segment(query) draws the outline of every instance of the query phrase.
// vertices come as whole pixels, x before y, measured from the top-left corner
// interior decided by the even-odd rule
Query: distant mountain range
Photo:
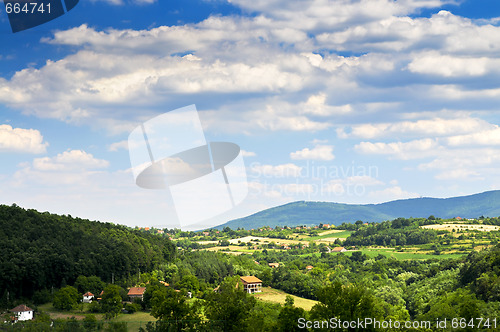
[[[400,217],[427,217],[431,215],[442,218],[451,218],[459,216],[463,218],[476,218],[481,216],[500,217],[500,190],[495,190],[472,195],[448,198],[419,198],[398,200],[377,204],[348,204],[328,202],[318,202],[302,201],[294,202],[264,210],[243,218],[232,220],[215,228],[221,229],[227,226],[233,229],[242,228],[249,229],[267,226],[273,227],[277,226],[316,225],[321,223],[326,224],[340,225],[344,222],[351,223],[360,220],[367,222],[380,222],[386,220],[390,220]]]

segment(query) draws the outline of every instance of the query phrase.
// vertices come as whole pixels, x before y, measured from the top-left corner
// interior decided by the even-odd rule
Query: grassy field
[[[76,309],[69,311],[61,311],[53,307],[52,303],[46,303],[38,306],[38,310],[47,313],[51,318],[56,319],[68,319],[72,317],[76,318],[78,320],[84,319],[86,314],[88,314],[88,304],[80,304],[78,309]],[[101,319],[103,315],[96,314],[96,319]]]
[[[294,298],[294,306],[302,308],[305,310],[310,310],[318,301],[303,298],[288,294],[280,290],[275,289],[268,287],[263,287],[261,293],[255,293],[254,296],[258,299],[265,301],[273,302],[283,304],[285,303],[286,296],[289,295]]]
[[[120,314],[116,317],[110,320],[110,322],[123,322],[127,323],[128,331],[133,332],[139,331],[140,326],[141,327],[145,328],[146,324],[151,321],[155,321],[156,319],[146,312],[138,312],[131,314]],[[83,306],[75,310],[67,311],[59,311],[53,307],[52,303],[49,303],[38,306],[38,310],[46,313],[53,319],[69,319],[73,317],[78,320],[83,320],[89,312],[88,311],[88,304],[83,304]],[[102,314],[93,314],[98,321],[104,321],[104,318]]]
[[[145,328],[147,323],[151,321],[156,321],[156,319],[146,312],[137,312],[133,314],[121,314],[117,317],[112,320],[114,322],[123,322],[127,323],[127,327],[129,332],[139,331],[140,326],[141,327]]]
[[[397,259],[404,260],[416,259],[421,260],[435,258],[440,259],[453,258],[457,258],[464,255],[468,254],[467,252],[459,253],[443,253],[439,255],[432,254],[428,254],[424,252],[414,251],[407,251],[399,252],[392,248],[365,248],[360,251],[371,258],[373,258],[380,254],[388,257],[392,257]],[[348,251],[343,253],[351,257],[353,251]]]
[[[308,237],[302,238],[303,241],[305,241],[331,242],[335,241],[336,238],[343,239],[347,238],[352,232],[353,231],[332,230],[324,232],[318,234],[318,236]]]
[[[256,244],[256,245],[264,243],[269,243],[273,242],[277,244],[294,244],[305,243],[300,241],[299,242],[299,238],[295,239],[289,239],[271,238],[267,237],[249,236],[248,236],[240,238],[228,240],[232,244],[246,243],[250,242]],[[252,241],[254,240],[259,240],[257,241]]]

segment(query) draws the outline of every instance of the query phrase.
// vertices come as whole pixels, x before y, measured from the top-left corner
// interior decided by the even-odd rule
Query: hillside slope
[[[0,297],[9,292],[11,297],[31,297],[35,291],[60,287],[66,284],[72,284],[79,275],[96,276],[107,282],[127,277],[138,272],[149,272],[159,264],[175,254],[175,247],[170,241],[151,234],[130,229],[124,226],[64,216],[24,209],[15,205],[10,206],[0,205]]]

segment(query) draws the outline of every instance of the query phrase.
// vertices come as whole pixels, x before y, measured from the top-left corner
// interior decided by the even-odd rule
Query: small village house
[[[83,296],[82,302],[85,303],[91,303],[94,296],[95,295],[90,292],[86,292]]]
[[[336,247],[331,251],[334,252],[343,252],[348,251],[344,248],[346,247]]]
[[[23,304],[21,304],[10,310],[15,315],[14,317],[14,321],[23,321],[32,320],[33,318],[34,313],[33,309],[30,308]]]
[[[271,268],[275,268],[279,267],[279,263],[268,263],[268,264]]]
[[[262,281],[254,276],[244,276],[240,277],[240,279],[243,283],[244,291],[250,294],[256,293],[262,291]]]
[[[313,269],[313,266],[312,265],[308,265],[307,267],[306,265],[306,270],[308,270],[308,271]]]
[[[131,287],[127,295],[132,302],[133,300],[138,298],[142,300],[143,300],[143,296],[146,289],[146,287]]]

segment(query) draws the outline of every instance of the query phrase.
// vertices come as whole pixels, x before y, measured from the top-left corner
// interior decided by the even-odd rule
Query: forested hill
[[[79,275],[96,276],[109,283],[114,276],[114,280],[125,279],[139,272],[148,272],[175,255],[175,246],[168,240],[148,233],[136,231],[123,226],[51,214],[47,212],[41,213],[34,210],[26,210],[15,205],[11,206],[0,205],[0,298],[8,293],[12,297],[31,296],[35,290],[58,288],[66,284],[72,284]]]
[[[392,201],[379,204],[348,204],[325,202],[313,202],[299,201],[261,211],[250,216],[230,221],[216,228],[222,229],[227,226],[233,229],[242,228],[249,229],[267,226],[284,226],[330,224],[339,225],[345,222],[350,223],[360,220],[368,222],[377,222],[394,219],[400,217],[427,217],[431,215],[443,218],[451,218],[459,216],[465,218],[476,218],[482,215],[485,216],[496,217],[500,216],[500,190],[496,190],[473,195],[440,199],[442,198],[418,198]]]

